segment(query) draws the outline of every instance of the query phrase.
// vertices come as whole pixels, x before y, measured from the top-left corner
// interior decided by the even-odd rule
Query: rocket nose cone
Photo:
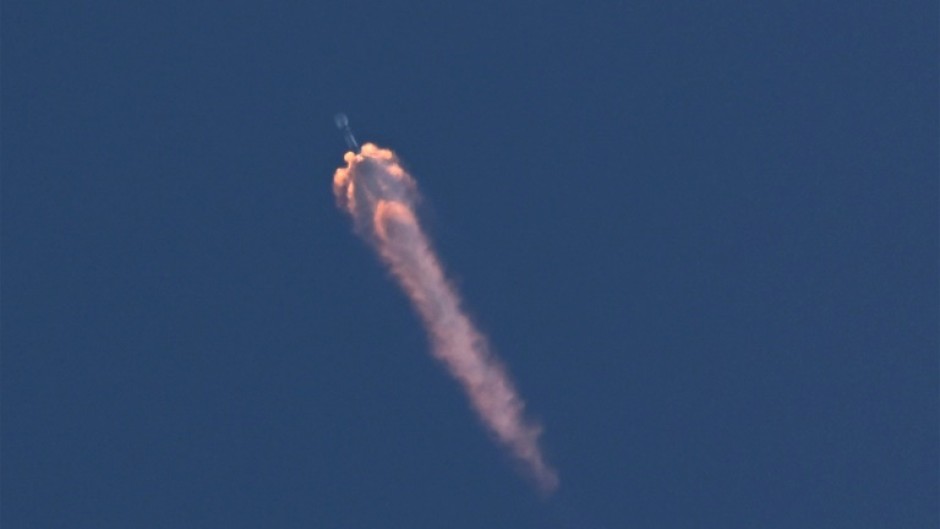
[[[338,129],[342,129],[348,127],[348,119],[345,114],[339,113],[334,118],[335,123]]]

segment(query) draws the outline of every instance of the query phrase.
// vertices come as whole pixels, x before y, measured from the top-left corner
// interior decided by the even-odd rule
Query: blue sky
[[[931,527],[938,526],[938,74],[936,4],[778,2],[535,4],[485,2],[454,6],[164,1],[5,4],[2,23],[2,525],[20,527]],[[406,300],[333,202],[330,180],[345,146],[331,119],[346,111],[359,138],[396,150],[423,190],[423,221],[471,315],[509,367],[532,415],[544,425],[543,446],[562,478],[558,493],[542,500],[485,433],[456,385],[429,355],[426,336]]]

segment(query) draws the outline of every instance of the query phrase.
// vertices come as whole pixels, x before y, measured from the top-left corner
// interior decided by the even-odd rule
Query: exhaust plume
[[[490,349],[487,339],[475,327],[463,310],[457,292],[446,279],[441,265],[415,214],[414,207],[419,198],[416,182],[402,169],[394,152],[366,143],[358,154],[351,152],[345,154],[346,167],[336,170],[333,187],[339,207],[351,215],[357,233],[372,245],[410,299],[429,336],[433,354],[463,386],[472,406],[490,432],[522,465],[543,492],[550,493],[558,487],[558,478],[554,469],[546,462],[538,444],[541,427],[524,416],[524,404],[501,362]]]

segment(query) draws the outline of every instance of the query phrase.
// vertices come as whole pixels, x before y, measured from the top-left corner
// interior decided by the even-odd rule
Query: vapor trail
[[[538,445],[541,427],[524,416],[524,403],[517,393],[503,365],[490,349],[486,338],[477,330],[462,309],[458,294],[445,277],[440,263],[420,225],[414,210],[418,195],[415,181],[402,168],[393,152],[366,143],[358,154],[346,152],[347,166],[336,171],[333,185],[338,205],[352,216],[357,233],[370,243],[390,269],[423,321],[430,338],[433,354],[462,385],[473,407],[489,430],[524,466],[542,491],[549,493],[558,487],[557,473],[545,460]]]

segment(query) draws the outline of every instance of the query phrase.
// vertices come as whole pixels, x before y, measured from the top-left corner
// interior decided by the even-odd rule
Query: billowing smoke
[[[420,225],[414,210],[418,195],[415,181],[404,171],[391,151],[366,143],[359,154],[345,153],[346,167],[335,171],[334,190],[339,206],[352,216],[357,233],[370,243],[388,266],[420,316],[430,337],[433,354],[461,384],[482,421],[494,435],[524,466],[541,490],[548,494],[558,487],[557,473],[545,460],[538,444],[541,427],[524,416],[524,405],[503,365],[490,349],[486,338],[477,330],[462,309],[458,294],[445,277],[440,263]]]

